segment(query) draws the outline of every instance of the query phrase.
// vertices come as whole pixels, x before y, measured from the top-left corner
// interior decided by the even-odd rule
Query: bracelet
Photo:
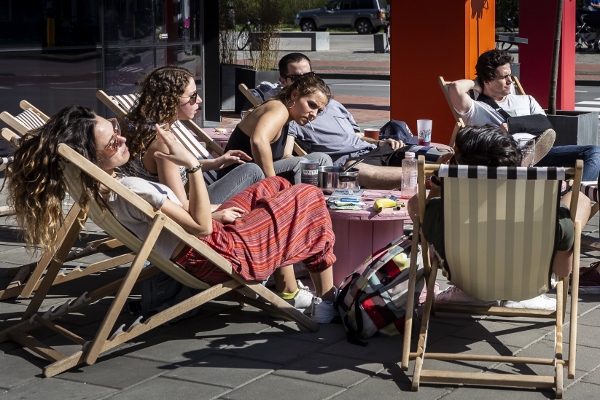
[[[185,172],[188,174],[192,174],[202,169],[202,165],[200,162],[197,166],[189,169],[185,169]]]

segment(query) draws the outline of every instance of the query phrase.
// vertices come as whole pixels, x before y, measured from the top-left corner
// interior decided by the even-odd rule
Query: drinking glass
[[[432,120],[428,119],[418,119],[417,122],[418,145],[423,146],[429,146],[431,142],[432,124]]]

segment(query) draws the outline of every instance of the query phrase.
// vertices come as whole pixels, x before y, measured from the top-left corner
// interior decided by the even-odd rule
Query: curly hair
[[[513,57],[507,52],[503,50],[493,49],[484,52],[479,57],[475,66],[476,74],[480,81],[487,82],[494,80],[496,76],[496,72],[497,68],[508,63],[513,63]]]
[[[517,143],[506,131],[499,127],[487,126],[469,126],[461,129],[457,134],[455,142],[455,153],[454,158],[456,163],[466,165],[505,166],[521,166],[522,156]]]
[[[145,152],[156,136],[154,129],[154,123],[164,123],[173,124],[177,119],[180,100],[190,82],[194,77],[190,71],[182,67],[176,66],[163,66],[150,71],[142,81],[138,99],[135,105],[126,116],[123,126],[123,136],[127,137],[127,142],[131,155],[131,159]]]
[[[43,250],[55,250],[57,245],[58,232],[64,219],[62,205],[66,192],[62,171],[59,165],[60,157],[57,151],[59,144],[64,143],[94,163],[98,161],[95,138],[96,114],[91,109],[79,106],[65,107],[51,118],[40,128],[30,131],[22,138],[20,146],[14,153],[14,161],[9,165],[7,187],[8,191],[7,202],[15,211],[16,221],[20,229],[28,251],[36,250],[38,245]],[[82,181],[89,193],[93,193],[95,198],[99,199],[98,183],[86,175],[82,175]],[[89,198],[89,194],[78,200],[82,210],[87,214]]]
[[[320,78],[314,74],[309,74],[301,77],[296,80],[290,85],[283,89],[272,98],[280,101],[285,104],[289,101],[294,90],[298,91],[300,98],[317,92],[323,93],[327,98],[327,103],[332,98],[331,92],[327,84]]]

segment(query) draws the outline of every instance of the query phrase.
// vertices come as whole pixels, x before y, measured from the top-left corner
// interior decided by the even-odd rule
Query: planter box
[[[251,109],[251,104],[241,92],[236,88],[240,83],[244,83],[250,89],[254,88],[261,82],[265,81],[275,83],[279,77],[279,72],[275,70],[271,71],[257,71],[247,68],[243,68],[237,67],[235,74],[235,112],[239,113],[243,110]]]
[[[232,64],[220,64],[220,83],[221,105],[221,110],[235,110],[235,96],[237,91],[236,78],[235,79],[236,72],[236,68],[244,66]]]
[[[571,145],[598,145],[598,112],[568,111],[562,111],[558,110],[556,115],[547,115],[557,134],[554,146]]]

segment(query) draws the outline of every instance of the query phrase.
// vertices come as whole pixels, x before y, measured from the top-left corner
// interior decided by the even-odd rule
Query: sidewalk
[[[321,325],[318,333],[310,333],[251,307],[240,308],[226,298],[201,307],[199,316],[168,326],[158,327],[148,334],[120,346],[93,365],[76,368],[52,378],[43,378],[41,373],[46,361],[21,349],[19,345],[11,341],[0,343],[0,400],[27,399],[61,400],[66,399],[220,399],[243,400],[271,399],[300,400],[325,399],[478,399],[553,399],[553,392],[530,389],[498,389],[422,384],[419,392],[411,392],[412,361],[407,372],[400,369],[402,336],[390,337],[378,336],[370,339],[367,348],[349,344],[342,326],[338,324]],[[534,323],[526,319],[503,321],[499,318],[437,317],[432,322],[438,329],[437,334],[429,339],[429,345],[460,349],[463,353],[488,348],[507,354],[525,353],[537,358],[553,348],[551,328],[545,323]],[[578,354],[576,380],[565,379],[564,399],[595,398],[600,388],[600,295],[581,295],[579,299]],[[0,225],[0,285],[8,281],[3,273],[10,267],[38,259],[27,254],[18,236],[12,217],[1,217]],[[357,96],[335,97],[350,109],[361,127],[380,127],[389,117],[389,100]],[[127,268],[119,268],[58,286],[52,290],[52,297],[44,302],[43,310],[122,276]],[[337,53],[338,61],[321,59],[319,55],[310,53],[315,69],[321,73],[341,70],[362,73],[389,74],[389,60],[386,71],[382,61],[372,61],[373,54],[360,55],[364,60],[348,60],[344,53]],[[91,312],[75,314],[68,321],[82,337],[91,339],[110,303],[105,300],[93,306]],[[30,302],[26,299],[0,302],[0,331],[15,324]],[[485,364],[449,363],[438,366],[447,369],[486,371]],[[105,236],[93,224],[87,224],[87,234],[79,245]],[[598,215],[585,226],[586,237],[598,240]],[[598,259],[600,252],[582,249],[582,267]],[[224,113],[222,126],[232,127],[240,120],[234,113]],[[84,266],[103,257],[97,256],[68,264],[72,268]],[[59,340],[57,335],[50,333],[45,336],[69,352],[73,348]],[[124,310],[119,318],[128,325],[135,319]],[[499,368],[507,373],[524,368],[510,365]],[[440,274],[438,281],[443,288],[448,283]],[[5,205],[5,192],[0,192],[0,205]],[[414,325],[413,339],[418,331],[418,320]],[[538,367],[546,373],[549,367]],[[355,260],[356,267],[363,260]]]

